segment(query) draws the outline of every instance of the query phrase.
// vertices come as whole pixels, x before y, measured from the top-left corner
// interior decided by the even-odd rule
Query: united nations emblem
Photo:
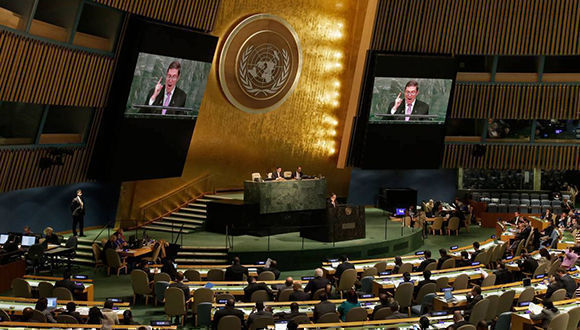
[[[245,19],[235,26],[223,44],[219,60],[219,74],[220,84],[227,99],[235,106],[244,111],[252,113],[264,113],[279,107],[291,94],[296,86],[299,79],[302,63],[300,43],[295,31],[286,21],[279,17],[267,14],[256,14]]]

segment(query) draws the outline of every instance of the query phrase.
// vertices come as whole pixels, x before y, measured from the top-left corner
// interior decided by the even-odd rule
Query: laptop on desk
[[[7,234],[0,234],[0,245],[2,245],[6,243],[8,239],[9,235]]]
[[[22,248],[28,248],[36,243],[36,236],[22,236],[22,239],[21,244]]]
[[[457,300],[454,296],[452,292],[453,288],[443,288],[442,290],[444,293],[445,300],[448,302],[456,302]]]

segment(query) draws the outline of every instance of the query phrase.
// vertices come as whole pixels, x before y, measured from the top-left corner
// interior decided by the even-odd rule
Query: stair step
[[[193,203],[189,203],[188,206],[191,207],[206,208],[207,206],[207,204],[199,203],[195,203],[195,202]]]
[[[187,213],[179,212],[173,212],[170,217],[164,217],[166,218],[177,219],[181,217],[184,218],[192,218],[205,219],[208,217],[204,214]]]
[[[171,223],[175,223],[175,226],[180,225],[181,223],[197,225],[201,225],[205,223],[205,221],[197,218],[191,219],[172,217],[164,217],[162,221],[154,222],[157,224],[161,223],[165,223],[169,224]]]
[[[176,224],[178,223],[162,222],[155,222],[150,225],[156,226],[160,226],[168,228],[174,228],[174,230],[178,230],[182,228],[187,229],[198,229],[202,226],[195,224],[190,224],[182,223]]]
[[[195,200],[197,202],[203,202],[205,203],[214,201],[214,199],[200,198]]]
[[[210,194],[212,195],[206,195],[202,196],[205,198],[208,197],[206,198],[218,199],[231,200],[232,198],[225,196],[220,195],[216,195]]]
[[[181,251],[176,255],[179,257],[227,257],[227,253],[217,252],[187,252]]]
[[[76,252],[76,256],[81,256],[89,258],[92,258],[93,256],[92,250],[90,251],[79,251],[77,248]]]
[[[155,231],[170,232],[175,231],[175,229],[172,230],[171,227],[167,227],[150,225],[145,225],[147,226],[140,227],[143,229]],[[183,230],[182,232],[183,234],[187,234],[191,232],[188,230]]]
[[[78,258],[71,259],[71,261],[76,264],[93,265],[95,264],[94,259]]]
[[[189,264],[193,263],[206,264],[225,264],[229,261],[226,259],[203,259],[189,258],[185,259],[181,258],[176,258],[175,261],[179,264]]]
[[[228,249],[222,246],[217,246],[213,247],[209,246],[185,246],[185,245],[181,247],[181,250],[222,250],[226,252],[228,251]]]
[[[184,207],[179,210],[181,211],[192,212],[203,213],[207,213],[207,210],[203,208],[194,208]]]

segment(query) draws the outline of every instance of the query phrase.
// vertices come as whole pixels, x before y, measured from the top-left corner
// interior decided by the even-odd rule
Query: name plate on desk
[[[244,203],[251,203],[259,205],[260,214],[264,214],[295,211],[316,210],[326,208],[327,182],[325,178],[320,179],[294,180],[260,182],[244,181]]]

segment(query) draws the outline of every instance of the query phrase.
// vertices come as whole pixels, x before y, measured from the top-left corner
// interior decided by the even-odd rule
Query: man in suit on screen
[[[159,106],[180,107],[184,107],[187,96],[185,92],[176,86],[178,81],[179,81],[181,65],[177,60],[170,63],[165,78],[165,84],[161,83],[163,78],[160,77],[155,87],[149,91],[145,104]],[[161,109],[161,115],[170,114],[180,114],[176,110],[166,109]],[[144,109],[139,112],[146,113],[159,113],[158,110]]]
[[[390,114],[420,115],[425,115],[429,114],[429,105],[424,102],[417,100],[417,96],[419,92],[418,82],[414,80],[410,80],[405,86],[404,94],[404,98],[401,98],[401,93],[399,93],[395,101],[389,104]],[[421,120],[418,118],[413,119],[411,116],[405,116],[404,119],[405,121],[414,120]],[[398,117],[394,119],[400,119],[403,117]]]

